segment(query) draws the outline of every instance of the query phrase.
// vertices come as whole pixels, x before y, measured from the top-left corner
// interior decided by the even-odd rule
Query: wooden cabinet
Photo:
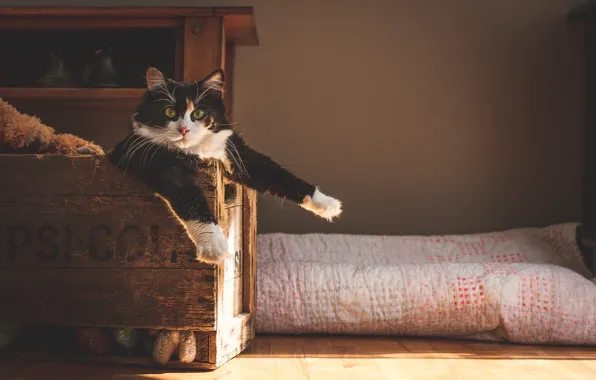
[[[60,132],[71,132],[106,147],[112,146],[126,134],[129,118],[145,88],[144,75],[148,66],[155,66],[166,75],[177,80],[198,80],[219,68],[223,68],[226,74],[225,98],[230,112],[233,111],[234,50],[236,45],[256,45],[258,41],[251,7],[246,7],[169,7],[162,8],[0,8],[0,37],[4,45],[0,68],[0,97],[10,102],[22,111],[37,114],[45,123],[55,127]],[[80,81],[85,67],[97,49],[111,49],[115,67],[120,77],[120,88],[88,88]],[[35,83],[42,74],[50,53],[60,56],[77,85],[73,88],[40,88]]]
[[[172,361],[172,367],[214,369],[242,351],[254,336],[255,285],[256,198],[253,191],[224,181],[217,164],[206,165],[203,171],[203,185],[211,206],[226,234],[232,255],[224,264],[218,267],[194,261],[194,246],[166,204],[138,182],[111,166],[105,157],[75,156],[0,155],[0,306],[0,318],[23,323],[22,334],[24,338],[2,354],[24,357],[144,365],[153,365],[150,353],[85,355],[68,343],[68,330],[81,326],[193,330],[197,338],[197,360],[189,365]],[[128,133],[128,123],[145,85],[143,75],[148,66],[154,66],[177,80],[197,80],[222,67],[227,75],[225,99],[231,112],[234,51],[236,45],[257,45],[257,37],[251,8],[200,7],[196,8],[102,8],[0,9],[0,37],[10,48],[0,61],[0,97],[13,104],[21,111],[36,115],[59,132],[70,132],[100,144],[107,150]],[[96,49],[111,49],[119,76],[118,87],[88,87],[80,77],[86,62]],[[44,69],[44,58],[52,53],[60,54],[75,81],[70,87],[37,87],[37,79]],[[62,341],[37,344],[40,329],[52,329],[58,325],[64,333]]]

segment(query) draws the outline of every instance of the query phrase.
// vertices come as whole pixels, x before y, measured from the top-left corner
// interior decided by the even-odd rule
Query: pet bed
[[[544,228],[524,228],[485,234],[442,236],[416,236],[402,237],[310,234],[301,235],[279,234],[263,234],[258,237],[258,257],[256,330],[261,333],[283,333],[368,334],[453,337],[526,343],[571,344],[596,344],[596,285],[590,281],[592,274],[582,260],[576,241],[576,224],[559,224]]]

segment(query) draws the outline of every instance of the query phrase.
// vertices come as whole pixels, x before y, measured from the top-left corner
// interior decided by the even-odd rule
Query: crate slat
[[[24,323],[37,323],[63,325],[80,325],[110,327],[126,326],[159,328],[164,327],[195,328],[212,328],[215,322],[214,309],[213,270],[163,269],[147,269],[61,268],[1,268],[0,273],[0,304],[12,306],[2,310],[3,318]]]

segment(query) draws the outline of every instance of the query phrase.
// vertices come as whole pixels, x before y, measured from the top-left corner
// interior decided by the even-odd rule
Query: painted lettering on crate
[[[40,226],[35,226],[0,224],[0,265],[24,263],[39,262],[51,263],[72,261],[75,257],[91,262],[105,262],[113,260],[133,262],[150,257],[156,258],[161,255],[168,259],[173,258],[172,262],[177,262],[177,245],[175,240],[171,249],[171,254],[160,251],[161,238],[159,226],[153,225],[144,228],[134,224],[128,224],[118,228],[101,223],[85,228],[74,225],[57,225],[45,223]],[[183,253],[191,255],[188,251]]]

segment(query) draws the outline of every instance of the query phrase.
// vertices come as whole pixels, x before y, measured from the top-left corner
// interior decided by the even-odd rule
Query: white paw
[[[228,247],[226,238],[222,229],[220,226],[213,223],[185,222],[189,235],[197,247],[197,258],[202,261],[213,264],[218,264],[227,258],[228,254]]]
[[[316,189],[312,197],[310,196],[305,197],[301,207],[314,213],[317,215],[330,221],[335,217],[339,216],[342,211],[342,203],[338,200],[332,197],[326,195]]]

